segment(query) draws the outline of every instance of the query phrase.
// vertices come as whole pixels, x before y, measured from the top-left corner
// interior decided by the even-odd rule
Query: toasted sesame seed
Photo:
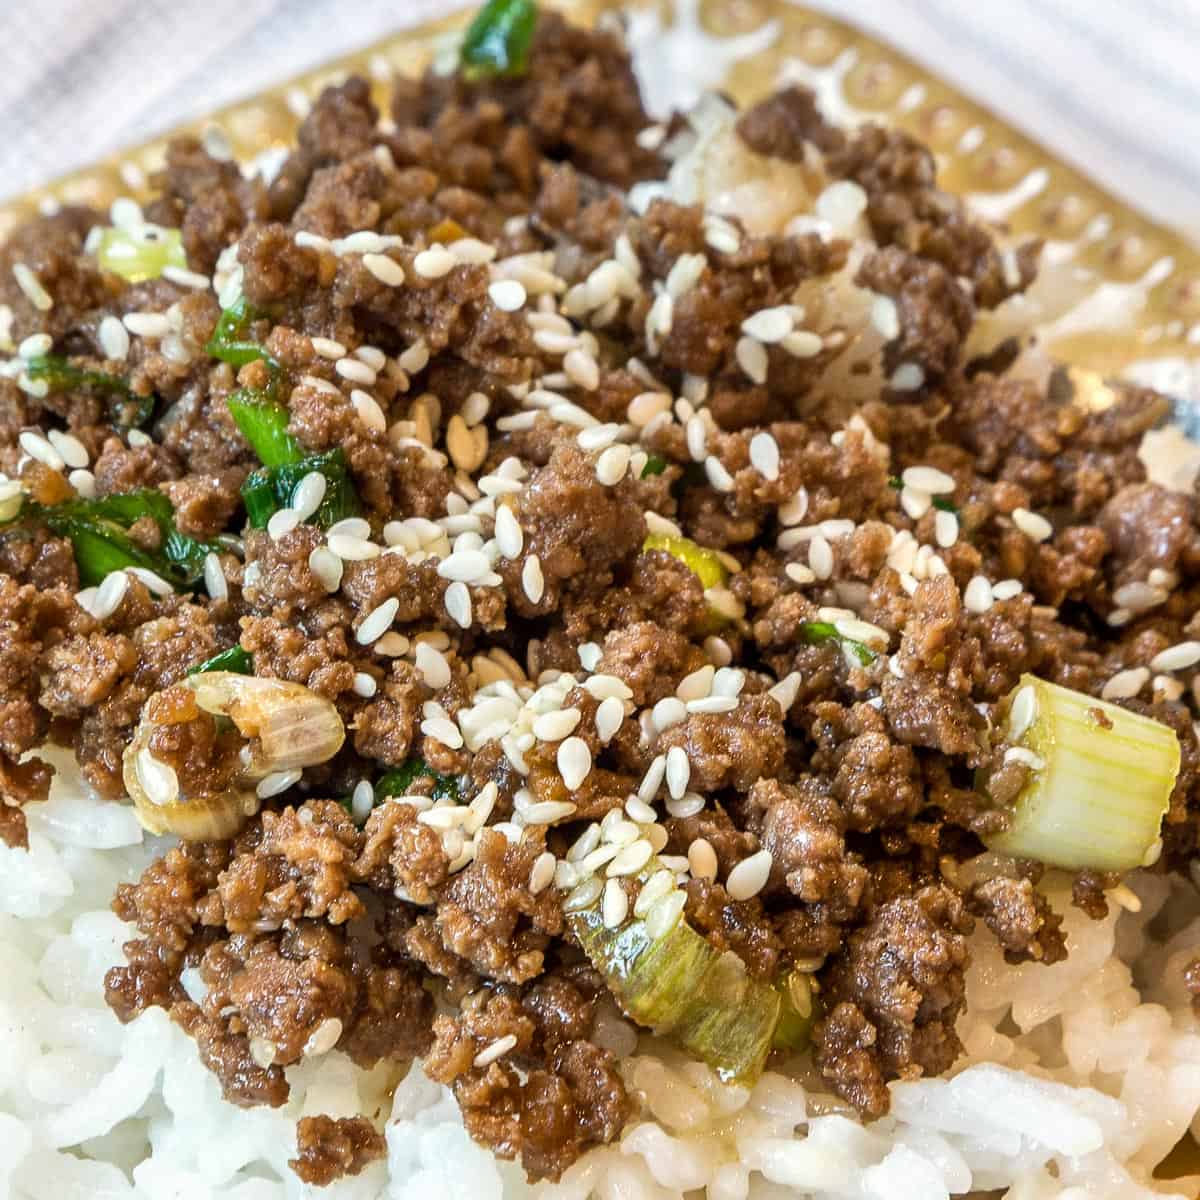
[[[451,678],[451,671],[448,661],[441,652],[427,641],[418,641],[414,657],[416,668],[421,674],[426,685],[434,690],[439,690],[449,685]]]
[[[522,586],[525,593],[530,602],[536,605],[542,600],[544,593],[544,579],[539,557],[532,554],[525,562],[522,569]]]
[[[310,339],[313,350],[319,356],[328,360],[335,361],[347,355],[347,349],[342,343],[333,339],[318,336]]]
[[[602,905],[602,921],[606,928],[614,929],[620,926],[625,920],[628,914],[629,905],[627,895],[623,887],[617,879],[609,879],[604,889]]]
[[[83,443],[76,436],[52,428],[47,436],[50,443],[60,456],[68,468],[77,469],[86,468],[90,460],[89,454]]]
[[[761,431],[751,439],[749,450],[751,464],[770,482],[779,479],[780,454],[777,442],[771,434]]]
[[[619,730],[625,716],[624,705],[618,698],[610,696],[601,701],[596,711],[595,722],[598,737],[601,743],[607,745]]]
[[[877,295],[873,298],[870,313],[870,320],[877,332],[887,341],[892,341],[900,335],[900,325],[897,305],[891,297],[884,295]]]
[[[1152,670],[1158,672],[1170,672],[1189,668],[1200,662],[1200,641],[1185,641],[1174,645],[1162,651],[1151,660],[1149,665]]]
[[[579,884],[568,894],[563,904],[564,911],[569,912],[579,911],[591,907],[600,897],[603,890],[603,883],[595,877],[589,877]]]
[[[592,768],[592,755],[587,745],[581,737],[573,736],[568,738],[559,745],[556,757],[557,766],[565,784],[570,791],[574,791],[580,787]]]
[[[376,694],[378,685],[376,679],[367,672],[359,672],[354,675],[353,688],[355,694],[365,698],[371,698]]]
[[[93,499],[96,495],[96,480],[92,471],[85,469],[77,469],[71,471],[68,476],[68,481],[72,488],[84,499]],[[0,520],[9,519],[10,514],[4,511],[3,504],[0,504]]]
[[[326,547],[317,547],[309,554],[308,565],[310,570],[327,592],[332,593],[337,591],[340,585],[343,571],[343,561],[331,550]]]
[[[222,602],[228,599],[228,584],[221,566],[219,557],[214,552],[210,552],[205,556],[203,571],[205,585],[209,595],[214,601]]]
[[[946,473],[933,467],[923,466],[915,466],[905,469],[901,477],[902,482],[905,486],[934,495],[951,494],[955,488],[954,479]]]
[[[392,287],[400,287],[405,281],[405,273],[402,266],[394,259],[384,254],[370,252],[363,255],[362,264],[371,275],[383,284]],[[418,266],[418,273],[423,273]]]
[[[758,894],[767,883],[773,864],[772,854],[766,850],[760,850],[737,864],[730,872],[726,884],[726,889],[731,899],[737,901],[747,900]]]
[[[655,729],[660,733],[684,722],[687,714],[685,703],[675,696],[669,696],[657,701],[652,710],[652,718]]]
[[[894,372],[889,382],[892,389],[898,391],[914,391],[920,388],[925,380],[925,375],[921,365],[914,363],[901,363]]]
[[[455,580],[448,586],[445,593],[444,600],[446,611],[459,626],[464,629],[469,628],[472,622],[472,603],[470,594],[466,584]]]
[[[767,695],[772,697],[786,713],[790,710],[800,692],[800,671],[792,671],[767,691]]]
[[[434,245],[416,255],[413,265],[418,275],[426,279],[440,279],[449,273],[457,264],[455,257],[441,244],[435,243]]]
[[[162,277],[178,286],[196,290],[207,290],[212,284],[210,277],[200,272],[190,270],[173,265],[166,265],[162,271]]]
[[[1019,530],[1034,541],[1043,542],[1049,539],[1053,534],[1053,526],[1045,517],[1024,508],[1018,507],[1012,513],[1013,522]]]
[[[959,520],[955,513],[942,510],[937,510],[935,517],[935,539],[939,547],[948,548],[956,543],[959,533]]]
[[[535,861],[531,870],[528,887],[531,894],[538,895],[554,881],[557,861],[553,853],[545,851]]]
[[[420,726],[421,732],[451,749],[458,749],[463,746],[464,740],[460,730],[452,721],[444,717],[434,717],[423,720]]]
[[[63,459],[47,438],[35,431],[27,430],[20,433],[18,440],[21,449],[32,458],[56,471],[62,471],[66,465]]]
[[[1014,740],[1021,738],[1034,722],[1038,712],[1037,694],[1033,687],[1028,685],[1019,689],[1010,706],[1008,722],[1008,736]]]
[[[674,890],[658,901],[650,910],[645,918],[646,934],[653,939],[664,937],[679,921],[686,905],[687,895],[681,890]]]
[[[666,765],[666,754],[659,754],[652,761],[645,773],[637,791],[637,797],[648,804],[654,799],[665,777]]]
[[[480,550],[465,549],[455,551],[438,564],[437,573],[440,577],[452,581],[477,582],[490,572],[491,564],[487,554]]]
[[[697,838],[690,845],[688,851],[688,860],[691,873],[694,878],[712,880],[716,878],[718,867],[718,862],[716,854],[710,842],[703,838]]]
[[[1004,601],[1012,599],[1021,594],[1024,589],[1022,583],[1015,579],[1000,580],[992,586],[992,596],[997,601]]]
[[[718,458],[713,455],[709,455],[704,462],[705,473],[709,483],[716,490],[723,493],[731,492],[734,487],[733,478]]]
[[[785,306],[758,310],[742,322],[741,329],[744,334],[763,343],[776,343],[781,341],[794,329],[794,319],[792,314]]]
[[[735,345],[735,356],[738,366],[753,382],[760,385],[766,382],[768,371],[768,356],[765,346],[759,341],[748,336],[742,336]]]
[[[969,611],[981,614],[988,611],[993,605],[993,590],[990,581],[982,575],[976,575],[969,582],[963,592],[963,603]]]
[[[602,451],[596,463],[596,476],[603,486],[615,486],[623,479],[627,471],[631,454],[630,446],[622,444],[615,444]]]
[[[666,780],[671,798],[676,800],[681,799],[686,792],[691,773],[691,765],[686,752],[681,746],[673,746],[667,751],[666,762]]]
[[[676,689],[676,697],[685,702],[702,698],[710,694],[715,676],[715,669],[712,665],[708,664],[690,673],[682,679]]]
[[[53,306],[53,299],[28,265],[22,262],[16,262],[12,268],[13,276],[19,288],[32,305],[41,312],[49,311]]]
[[[369,645],[378,639],[388,628],[394,619],[399,608],[399,598],[391,597],[384,601],[369,613],[360,624],[355,636],[359,645]]]
[[[1101,691],[1101,698],[1107,700],[1129,699],[1137,695],[1151,678],[1151,672],[1145,667],[1140,666],[1118,672],[1107,681]]]
[[[1165,602],[1168,596],[1166,591],[1141,581],[1135,581],[1116,588],[1111,599],[1119,607],[1138,612],[1152,608]]]
[[[1023,747],[1015,746],[1008,748],[1005,752],[1003,761],[1006,763],[1011,762],[1018,762],[1035,771],[1043,769],[1046,762],[1032,751]]]
[[[535,737],[542,741],[560,741],[574,732],[582,718],[581,711],[576,706],[552,711],[541,714],[535,719],[531,728]]]
[[[473,1066],[478,1069],[484,1069],[504,1056],[518,1044],[518,1037],[514,1034],[508,1034],[494,1041],[476,1055],[473,1061]]]
[[[255,789],[256,794],[259,799],[266,799],[280,794],[295,785],[301,777],[302,773],[298,768],[292,770],[276,772],[268,775],[259,781]]]
[[[669,395],[659,392],[643,392],[630,401],[626,411],[628,419],[633,425],[643,428],[658,416],[669,411],[673,400]]]
[[[131,333],[138,336],[155,339],[160,339],[171,333],[172,327],[170,321],[164,314],[144,312],[130,312],[123,317],[123,323],[126,329]]]
[[[834,565],[832,549],[828,541],[819,534],[810,540],[808,555],[809,565],[818,580],[827,580],[832,576]]]
[[[610,879],[635,874],[644,868],[654,854],[650,841],[641,838],[623,847],[607,866],[606,874]]]

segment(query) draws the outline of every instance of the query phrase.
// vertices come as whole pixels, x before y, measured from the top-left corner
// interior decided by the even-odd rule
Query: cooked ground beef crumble
[[[70,532],[27,518],[0,527],[0,835],[25,844],[24,805],[46,798],[52,769],[29,753],[49,739],[74,745],[86,778],[103,797],[124,796],[123,757],[141,722],[157,723],[149,745],[186,794],[234,787],[240,741],[190,702],[189,671],[236,646],[257,676],[303,685],[346,732],[336,754],[261,778],[234,837],[182,842],[118,892],[113,909],[140,933],[107,979],[108,1001],[123,1021],[160,1005],[188,1032],[231,1103],[282,1105],[290,1063],[338,1048],[360,1065],[414,1060],[454,1090],[473,1137],[553,1179],[590,1147],[617,1139],[636,1106],[602,1028],[619,1000],[583,953],[567,913],[601,901],[617,923],[635,907],[651,855],[670,870],[688,925],[766,984],[798,969],[814,981],[814,1060],[833,1089],[871,1117],[888,1111],[887,1081],[947,1071],[958,1055],[968,936],[979,918],[1013,962],[1057,962],[1067,948],[1029,861],[965,879],[957,869],[1003,828],[1030,769],[996,735],[1006,699],[1026,672],[1158,719],[1178,734],[1183,762],[1162,830],[1161,869],[1179,869],[1200,850],[1199,754],[1185,670],[1150,664],[1199,633],[1200,541],[1195,498],[1148,483],[1136,448],[1168,406],[1149,391],[1118,386],[1102,410],[1078,405],[1066,374],[1044,380],[966,355],[973,319],[1031,282],[1037,245],[1005,249],[936,183],[932,155],[896,130],[832,128],[803,89],[786,89],[739,118],[742,149],[819,175],[862,211],[857,242],[812,225],[769,235],[664,194],[670,153],[645,113],[620,39],[541,16],[524,77],[486,81],[432,74],[398,83],[386,125],[357,78],[323,93],[274,179],[250,178],[188,138],[173,143],[145,219],[179,231],[188,269],[132,284],[97,263],[98,213],[71,207],[22,227],[0,252],[0,292],[15,358],[0,378],[0,469],[40,506],[153,490],[169,502],[175,531],[205,544],[203,575],[178,589],[142,567],[84,589]],[[289,439],[307,456],[338,450],[361,511],[330,526],[288,507],[249,529],[242,488],[260,464],[228,401],[281,379]],[[322,1185],[386,1153],[369,1119],[302,1120],[294,1169]],[[154,403],[144,432],[113,421],[110,395],[92,379],[45,387],[28,364],[51,349]],[[253,306],[244,337],[262,351],[238,365],[204,351],[239,296]],[[1075,902],[1098,916],[1119,877],[1080,873]],[[163,526],[147,515],[126,529],[133,546],[160,552]],[[855,329],[835,307],[845,294],[868,295],[873,320]],[[406,778],[391,797],[379,785],[393,770]]]

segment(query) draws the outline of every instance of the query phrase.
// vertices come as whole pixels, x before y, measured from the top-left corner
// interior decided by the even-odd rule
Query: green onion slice
[[[253,656],[239,645],[235,645],[188,669],[187,674],[192,675],[218,671],[249,675],[254,673]]]
[[[101,231],[96,254],[100,266],[119,275],[132,283],[158,278],[168,266],[187,269],[186,255],[183,249],[180,230],[167,228],[149,222],[131,226],[107,227]]]
[[[665,534],[650,534],[644,540],[643,551],[654,550],[664,551],[681,561],[695,573],[705,589],[722,586],[728,578],[728,571],[717,553],[685,537]]]
[[[344,453],[340,447],[320,454],[305,456],[298,461],[279,466],[261,468],[251,473],[243,485],[241,492],[251,526],[255,528],[265,528],[272,514],[282,508],[291,506],[295,492],[302,480],[311,472],[320,472],[328,482],[320,508],[308,521],[325,529],[345,518],[358,515],[362,508],[349,472]]]
[[[806,1049],[810,1043],[812,1031],[819,1014],[819,1007],[811,974],[793,969],[781,977],[775,984],[781,999],[779,1019],[774,1032],[773,1044],[775,1048],[796,1052]]]
[[[667,466],[667,460],[658,454],[652,454],[648,455],[640,477],[644,479],[660,475],[664,472]]]
[[[254,322],[265,318],[269,315],[252,304],[242,295],[232,306],[223,310],[212,336],[206,346],[206,353],[237,368],[261,359],[273,367],[278,365],[263,346],[250,338],[251,327]]]
[[[70,539],[82,582],[87,586],[99,585],[111,572],[134,566],[149,570],[179,590],[193,587],[202,579],[205,557],[217,548],[180,533],[174,522],[174,510],[166,496],[156,491],[146,489],[90,500],[70,500],[50,507],[27,501],[13,519],[39,521],[58,535]],[[146,550],[131,539],[127,531],[137,520],[150,516],[160,528],[161,546],[155,551]]]
[[[374,788],[376,799],[409,794],[415,781],[422,776],[430,777],[434,782],[432,795],[435,800],[446,798],[458,802],[461,798],[459,782],[456,777],[442,774],[431,768],[422,758],[414,756],[399,767],[385,773],[377,782]]]
[[[832,623],[821,621],[803,622],[799,628],[800,639],[810,645],[819,645],[832,642],[839,643],[845,651],[854,656],[862,666],[869,666],[877,656],[875,652],[863,643],[841,636]]]
[[[782,1005],[781,994],[773,986],[753,980],[736,954],[719,952],[677,913],[673,924],[663,932],[655,928],[657,906],[643,919],[630,919],[614,930],[605,927],[599,898],[591,906],[567,914],[568,924],[592,964],[602,973],[622,1008],[634,1021],[672,1039],[709,1065],[724,1081],[750,1085],[757,1079],[772,1047]],[[671,904],[674,897],[669,895],[657,904]]]
[[[1026,762],[1029,778],[1015,802],[1008,830],[987,840],[990,850],[1074,870],[1125,871],[1145,864],[1153,858],[1162,820],[1180,767],[1181,753],[1177,736],[1168,726],[1105,701],[1025,675],[1010,697],[1006,721],[1007,759]]]
[[[227,397],[228,407],[240,432],[266,467],[278,467],[300,462],[306,456],[303,447],[287,431],[290,414],[286,407],[273,400],[267,390],[241,389]]]
[[[532,0],[490,0],[480,10],[465,35],[460,54],[460,69],[465,78],[471,81],[500,77],[517,77],[527,72],[529,55],[537,20],[537,4]]]
[[[25,364],[25,372],[31,380],[45,382],[51,392],[65,392],[87,387],[113,397],[112,416],[114,424],[122,428],[138,427],[144,424],[153,413],[155,398],[154,394],[140,395],[133,391],[125,380],[107,373],[78,367],[62,356],[49,354],[30,358]]]

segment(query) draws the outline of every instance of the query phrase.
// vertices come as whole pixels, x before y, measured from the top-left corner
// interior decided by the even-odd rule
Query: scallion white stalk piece
[[[753,1085],[771,1049],[781,1007],[781,994],[774,988],[751,977],[736,954],[718,951],[686,922],[671,895],[658,902],[674,917],[667,928],[659,930],[654,909],[643,919],[631,919],[615,929],[605,927],[599,899],[581,911],[568,913],[569,926],[594,966],[602,972],[619,1004],[634,1021],[672,1039],[706,1063],[725,1081]]]
[[[1006,728],[1010,747],[1005,758],[1026,764],[1029,778],[1015,802],[1009,829],[987,841],[991,850],[1068,869],[1124,871],[1143,865],[1152,854],[1180,765],[1180,749],[1175,732],[1163,724],[1102,700],[1025,675],[1010,698]]]

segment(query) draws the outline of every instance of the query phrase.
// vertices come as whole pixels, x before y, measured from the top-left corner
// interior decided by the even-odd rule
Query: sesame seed
[[[53,344],[51,337],[44,333],[36,333],[25,338],[18,347],[17,354],[23,359],[29,359],[43,356],[49,352]]]
[[[335,362],[335,373],[351,382],[371,386],[375,384],[377,379],[377,373],[365,363],[353,357],[344,357]]]
[[[666,762],[666,779],[669,793],[672,799],[681,799],[687,790],[687,786],[690,780],[691,770],[690,762],[686,753],[681,746],[673,746],[667,751]]]
[[[1043,542],[1049,539],[1053,534],[1053,526],[1045,517],[1024,508],[1018,507],[1013,511],[1012,516],[1014,523],[1021,532],[1036,542]]]
[[[81,441],[72,434],[53,429],[47,435],[50,443],[60,456],[67,467],[74,469],[87,468],[90,458],[88,451]]]
[[[531,894],[538,895],[554,880],[557,861],[553,853],[545,851],[535,861],[531,870],[528,887]]]
[[[413,262],[414,268],[419,276],[426,279],[440,279],[449,273],[457,264],[455,257],[441,244],[435,243],[433,246],[417,254]]]
[[[832,549],[827,539],[819,534],[810,540],[808,555],[809,565],[818,580],[827,580],[832,576],[834,565]]]
[[[369,394],[359,389],[353,389],[351,393],[351,402],[359,418],[367,428],[380,433],[385,432],[387,427],[386,417],[377,401]]]
[[[591,907],[601,896],[603,889],[603,885],[600,880],[593,876],[584,880],[569,893],[563,904],[564,911],[568,913],[585,909]]]
[[[356,694],[364,698],[371,698],[376,694],[378,685],[375,677],[365,672],[359,672],[354,675],[353,689]]]
[[[684,819],[696,815],[705,808],[705,800],[703,796],[694,792],[688,792],[684,797],[678,800],[670,799],[666,802],[666,808],[669,815],[678,819]]]
[[[1155,672],[1169,672],[1186,669],[1200,662],[1200,641],[1185,641],[1174,645],[1156,655],[1150,662],[1149,667]]]
[[[897,305],[891,297],[884,295],[876,295],[873,299],[870,312],[870,319],[873,326],[885,341],[892,341],[900,335],[900,325]]]
[[[420,726],[421,732],[451,749],[458,749],[463,746],[464,740],[460,730],[452,721],[444,717],[434,717],[423,720]]]
[[[129,333],[119,318],[109,315],[101,321],[98,330],[98,338],[101,350],[107,358],[114,360],[124,360],[127,356],[130,345]]]
[[[673,401],[669,395],[659,392],[643,392],[630,401],[626,411],[628,419],[634,425],[642,429],[660,415],[669,411]]]
[[[503,1037],[494,1041],[476,1055],[473,1061],[473,1067],[480,1069],[484,1069],[504,1056],[518,1044],[518,1037],[514,1034],[508,1034]]]
[[[364,823],[374,807],[375,799],[373,786],[369,780],[362,779],[356,784],[351,797],[351,814],[356,823]]]
[[[705,473],[709,483],[716,490],[723,493],[731,492],[734,488],[733,478],[718,458],[710,454],[704,461]]]
[[[738,341],[735,348],[735,358],[740,369],[755,383],[760,385],[766,382],[768,371],[768,358],[765,346],[755,339],[748,336],[742,336]]]
[[[446,611],[461,628],[465,629],[470,627],[472,620],[472,603],[469,591],[465,583],[456,581],[451,583],[446,589],[444,600]]]
[[[427,641],[419,641],[415,651],[415,664],[426,685],[434,690],[439,690],[449,685],[451,678],[450,666],[444,655]]]
[[[68,481],[74,490],[84,499],[94,499],[96,494],[96,482],[94,474],[90,470],[82,469],[71,470],[68,476]],[[0,504],[0,520],[10,519],[8,514],[3,512],[3,506]]]
[[[206,589],[214,601],[222,602],[228,599],[228,584],[221,566],[219,558],[215,553],[211,552],[205,556],[203,571]]]
[[[330,338],[320,337],[314,337],[310,339],[313,350],[320,357],[335,361],[347,355],[347,349],[342,343]]]
[[[614,878],[608,880],[603,893],[602,910],[602,920],[605,927],[611,929],[619,927],[626,919],[629,907],[627,894],[618,880]]]
[[[48,440],[38,432],[27,430],[20,433],[18,440],[21,449],[32,458],[55,471],[61,471],[66,467],[63,459]]]
[[[470,582],[477,582],[490,572],[491,564],[487,554],[480,550],[463,549],[455,551],[438,564],[437,573],[440,577],[451,581]]]
[[[573,735],[561,743],[557,752],[556,760],[559,771],[568,790],[575,791],[580,787],[592,768],[592,758],[590,750],[582,738]]]
[[[715,676],[715,668],[710,664],[702,667],[684,677],[676,689],[676,697],[685,702],[702,698],[710,694]]]
[[[785,306],[758,310],[742,322],[741,329],[744,334],[763,343],[776,343],[781,341],[794,329],[794,319],[792,314]]]
[[[327,488],[327,478],[319,471],[311,471],[303,477],[293,493],[292,505],[300,521],[305,521],[316,513],[324,499]]]
[[[1043,769],[1045,765],[1045,761],[1032,751],[1022,747],[1017,746],[1006,749],[1003,760],[1005,763],[1012,762],[1018,762],[1035,771]]]
[[[943,510],[937,510],[935,517],[935,539],[939,547],[948,548],[954,545],[957,540],[959,532],[959,522],[956,514]]]
[[[650,910],[645,920],[646,934],[653,939],[664,937],[679,921],[686,905],[687,895],[681,890],[674,890],[658,901]]]
[[[361,623],[356,633],[356,641],[361,645],[369,645],[378,639],[388,628],[394,619],[399,608],[399,598],[392,597],[384,601],[369,613]]]
[[[1015,579],[1006,579],[998,582],[992,586],[992,596],[997,601],[1004,601],[1012,599],[1021,594],[1024,589],[1022,583]]]
[[[647,803],[654,799],[665,777],[666,765],[666,757],[663,753],[656,756],[647,769],[637,791],[638,798]]]
[[[926,466],[914,466],[904,470],[901,479],[905,487],[910,487],[934,495],[954,493],[955,485],[954,479],[946,473],[935,468]]]
[[[525,593],[530,602],[536,605],[542,600],[544,593],[544,579],[539,557],[532,554],[526,561],[522,569],[522,586]]]
[[[1008,725],[1008,736],[1014,740],[1020,739],[1031,726],[1036,718],[1038,709],[1037,694],[1033,687],[1028,685],[1018,690],[1010,707]]]
[[[665,731],[685,721],[687,713],[685,703],[673,695],[662,699],[655,704],[652,710],[652,718],[655,729],[660,733]]]
[[[126,329],[131,333],[138,336],[155,339],[163,338],[171,332],[172,328],[169,319],[162,313],[132,312],[123,316],[123,323]]]
[[[690,845],[688,851],[688,860],[691,873],[694,878],[712,880],[716,878],[718,867],[718,861],[715,851],[710,843],[704,838],[697,838]]]
[[[775,481],[779,478],[780,458],[779,448],[774,436],[765,432],[760,432],[751,439],[749,450],[751,464],[769,481]]]
[[[605,486],[615,486],[624,478],[630,461],[631,451],[630,446],[618,444],[609,447],[601,453],[596,463],[596,477]]]
[[[49,311],[53,306],[53,299],[30,268],[24,262],[16,262],[12,268],[13,276],[19,288],[32,305],[41,312]]]
[[[179,286],[196,290],[207,290],[212,284],[210,277],[202,273],[190,270],[173,265],[168,265],[163,268],[162,273],[163,278]]]
[[[91,609],[92,615],[98,620],[103,620],[112,615],[120,606],[128,590],[129,578],[124,571],[115,571],[108,574],[96,590]]]
[[[618,698],[609,696],[600,702],[595,715],[595,723],[598,737],[601,743],[607,745],[619,730],[625,716],[624,705]]]
[[[272,514],[267,524],[267,532],[271,539],[276,541],[280,540],[297,528],[302,521],[301,514],[292,508],[283,508]]]
[[[540,741],[560,741],[573,733],[580,723],[582,715],[578,708],[571,707],[554,710],[542,714],[535,719],[532,726],[533,735]]]
[[[731,899],[737,901],[747,900],[758,894],[767,883],[773,864],[773,859],[770,851],[762,850],[740,862],[730,871],[726,884],[726,889]]]
[[[298,769],[272,773],[260,780],[255,789],[256,794],[259,799],[265,799],[278,795],[292,787],[301,777],[302,772]]]
[[[425,339],[420,338],[409,347],[397,358],[398,365],[407,373],[411,375],[416,374],[423,370],[429,361],[429,350]]]
[[[1105,684],[1101,692],[1101,698],[1105,700],[1129,699],[1137,695],[1150,679],[1151,671],[1141,666],[1119,672],[1111,677]]]
[[[892,389],[898,391],[915,391],[923,385],[925,378],[924,372],[920,364],[910,363],[902,363],[895,370],[889,382]]]
[[[649,862],[654,853],[650,841],[640,838],[630,844],[622,847],[606,868],[606,875],[611,879],[636,874]]]
[[[363,265],[372,276],[385,285],[392,287],[400,287],[405,281],[405,275],[402,265],[387,255],[376,253],[365,253],[362,258]],[[422,273],[419,267],[417,272]]]
[[[327,547],[317,547],[309,554],[308,565],[310,570],[328,593],[336,592],[340,585],[343,571],[343,564],[341,559]]]
[[[563,358],[563,368],[571,381],[586,391],[594,391],[600,384],[600,370],[596,359],[582,348],[576,348],[569,351]]]
[[[801,678],[799,672],[791,672],[782,680],[769,689],[768,694],[772,696],[780,705],[785,715],[794,704],[798,695]]]
[[[515,559],[520,555],[524,542],[524,533],[511,508],[507,505],[501,505],[497,507],[495,519],[495,534],[496,542],[502,556],[509,559]]]
[[[577,805],[571,802],[559,801],[546,801],[531,804],[524,808],[523,815],[528,824],[548,825],[571,818],[577,810]]]

